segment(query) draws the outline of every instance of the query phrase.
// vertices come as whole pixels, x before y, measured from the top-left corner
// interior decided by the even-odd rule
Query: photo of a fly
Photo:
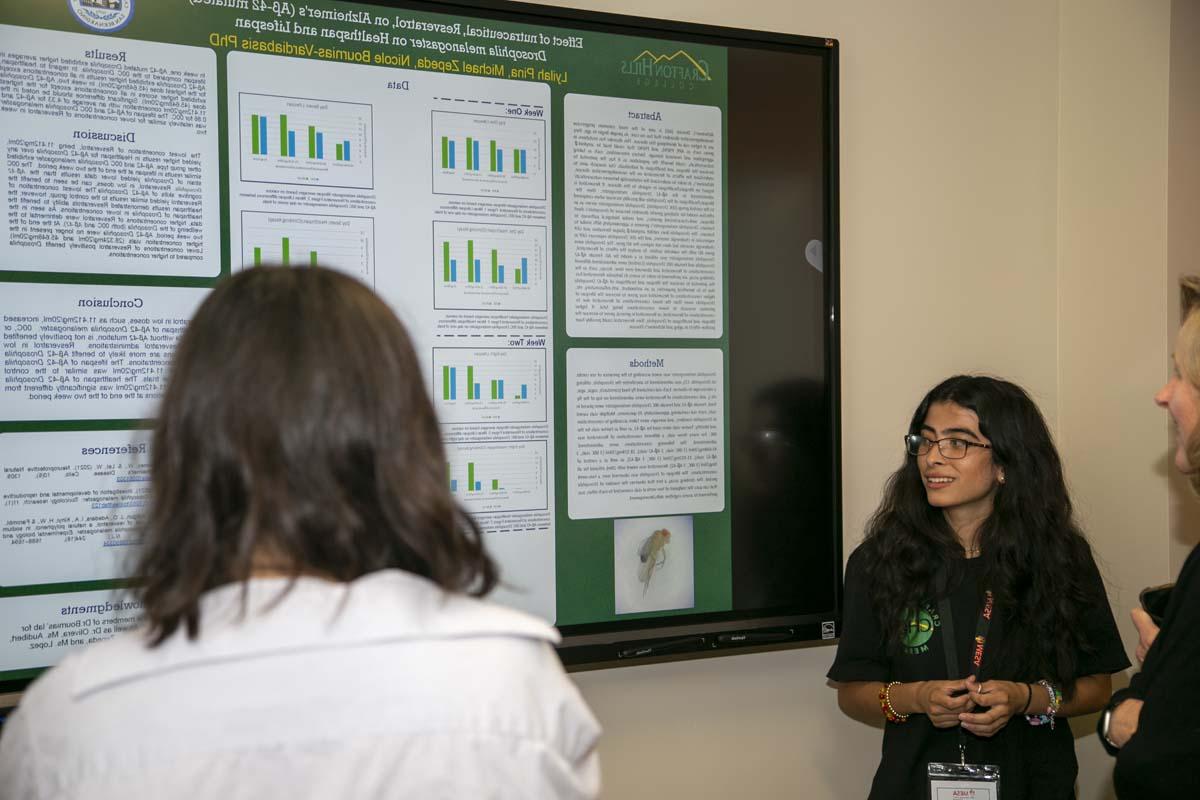
[[[670,531],[664,528],[655,531],[643,541],[639,548],[638,554],[640,562],[638,574],[639,581],[643,584],[643,597],[645,595],[653,574],[666,563],[666,549],[671,537]]]

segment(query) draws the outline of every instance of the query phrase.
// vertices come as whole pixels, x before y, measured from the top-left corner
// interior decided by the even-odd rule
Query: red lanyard
[[[994,609],[994,593],[990,590],[985,590],[984,601],[976,627],[972,648],[971,660],[976,678],[979,678],[979,672],[983,659],[985,647]],[[957,659],[954,648],[955,640],[952,609],[948,598],[944,597],[939,602],[939,613],[942,625],[943,645],[947,669],[947,679],[954,679],[960,677]]]

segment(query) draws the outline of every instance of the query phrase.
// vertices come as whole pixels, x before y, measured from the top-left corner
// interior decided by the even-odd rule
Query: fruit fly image
[[[638,573],[639,580],[643,585],[643,597],[647,590],[653,574],[665,564],[667,555],[667,546],[670,540],[671,532],[664,528],[655,531],[643,541],[639,548],[638,554],[640,562]]]

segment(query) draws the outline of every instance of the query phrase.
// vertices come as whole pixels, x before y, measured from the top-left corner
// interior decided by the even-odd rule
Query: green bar
[[[251,121],[252,154],[259,154],[260,147],[259,142],[259,116],[256,114],[251,114]]]
[[[261,258],[262,252],[261,247],[254,247],[254,266],[261,266]]]
[[[450,397],[450,369],[448,365],[443,365],[443,400],[449,401]]]
[[[317,266],[318,257],[317,256],[317,251],[313,250],[314,251],[310,251],[310,266],[315,267]]]
[[[498,253],[496,249],[491,250],[491,280],[493,284],[498,283]]]
[[[467,245],[467,259],[468,279],[469,283],[474,281],[474,245],[473,240],[468,240]]]
[[[281,241],[282,247],[282,262],[284,266],[289,265],[290,247],[290,241],[288,237],[283,237]]]
[[[494,172],[496,169],[496,153],[497,149],[495,140],[490,140],[490,170]]]
[[[336,143],[336,160],[340,161],[343,160],[343,143]]]
[[[473,154],[474,150],[473,145],[474,141],[472,137],[467,137],[466,142],[466,168],[469,170],[474,168],[473,159]]]
[[[448,137],[444,136],[441,139],[441,154],[442,168],[445,169],[449,167],[449,142]]]
[[[308,126],[308,135],[309,159],[316,159],[316,135],[315,126]]]
[[[475,470],[475,466],[473,462],[468,462],[468,491],[475,491],[475,480],[474,476]]]
[[[515,274],[514,283],[519,284],[521,283],[521,269],[519,268],[514,269]]]
[[[497,382],[494,378],[490,383],[491,393],[491,399],[497,399]]]
[[[288,155],[288,140],[287,115],[285,114],[280,115],[280,129],[281,155],[286,156]]]
[[[447,282],[451,281],[450,258],[450,245],[448,241],[443,241],[443,261],[444,281]]]
[[[498,490],[499,488],[499,483],[498,479],[493,479],[492,482],[492,489],[494,490]]]
[[[467,399],[475,399],[474,394],[473,366],[467,366]]]

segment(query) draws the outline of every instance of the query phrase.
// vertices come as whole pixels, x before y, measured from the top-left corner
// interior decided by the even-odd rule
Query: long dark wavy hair
[[[247,580],[255,569],[266,568],[296,577],[308,573],[344,583],[379,569],[398,568],[430,579],[446,589],[482,595],[494,587],[498,574],[482,543],[479,527],[451,496],[439,427],[410,338],[396,316],[371,290],[347,276],[320,268],[295,269],[258,267],[224,280],[205,299],[179,340],[153,436],[150,503],[141,531],[144,545],[134,571],[139,581],[134,590],[144,605],[150,643],[156,646],[183,625],[189,638],[199,635],[201,594],[220,585]]]
[[[942,401],[973,411],[979,418],[980,432],[992,442],[991,457],[1004,472],[1005,482],[997,487],[992,512],[980,528],[980,543],[985,577],[1005,622],[1005,647],[989,655],[984,667],[990,675],[1012,680],[1049,679],[1070,695],[1080,652],[1091,651],[1079,632],[1082,613],[1090,604],[1108,601],[1094,594],[1080,567],[1091,562],[1091,548],[1075,521],[1061,462],[1040,410],[1024,390],[1011,382],[984,376],[957,375],[931,388],[912,416],[908,433],[919,433],[931,406]],[[902,466],[887,480],[882,503],[869,521],[863,545],[872,601],[889,652],[897,652],[904,634],[905,612],[944,593],[961,579],[964,554],[941,510],[928,503],[916,456],[907,455]]]

